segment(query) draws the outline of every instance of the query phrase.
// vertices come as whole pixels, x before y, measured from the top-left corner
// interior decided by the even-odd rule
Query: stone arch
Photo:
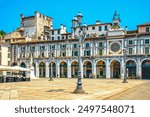
[[[59,65],[60,69],[60,76],[61,78],[66,77],[67,77],[67,62],[63,61],[59,63],[61,64]]]
[[[71,64],[71,76],[75,78],[78,77],[78,62],[77,61],[73,61]]]
[[[39,63],[40,66],[40,63],[44,63],[46,66],[46,62],[42,61],[37,62]]]
[[[87,61],[92,63],[92,61],[90,60],[84,60],[83,63],[84,66],[85,62],[87,62]]]
[[[110,63],[110,70],[111,78],[121,78],[121,65],[120,61],[116,60],[112,60]]]
[[[136,69],[137,65],[135,61],[130,59],[131,60],[127,60],[126,63],[127,74],[128,78],[133,78],[131,79],[136,78]]]
[[[106,64],[104,60],[100,60],[96,62],[96,77],[99,78],[106,78]]]
[[[106,65],[106,61],[104,59],[100,59],[96,61],[96,65],[99,61],[103,61]]]
[[[65,60],[60,61],[58,62],[60,66],[60,63],[64,62],[67,63],[67,61]]]
[[[89,60],[87,60],[83,62],[83,68],[84,78],[92,78],[92,62]]]
[[[26,68],[26,64],[23,62],[21,62],[20,67]]]
[[[118,61],[120,64],[121,66],[121,61],[118,59],[113,59],[109,62],[110,64],[114,61]]]
[[[150,58],[147,58],[143,59],[140,63],[141,67],[142,67],[142,63],[146,60],[150,60]]]
[[[49,76],[56,77],[56,63],[53,61],[49,63]]]
[[[43,61],[39,63],[39,77],[45,77],[46,73],[46,66],[45,61],[44,63]]]
[[[137,66],[137,61],[134,59],[128,59],[127,58],[126,63],[131,60],[132,62],[133,60],[136,64]]]
[[[14,62],[10,65],[13,66],[18,66],[17,62]]]
[[[142,79],[150,79],[150,59],[146,59],[142,61],[141,64],[141,69],[142,67],[141,71],[142,75]]]

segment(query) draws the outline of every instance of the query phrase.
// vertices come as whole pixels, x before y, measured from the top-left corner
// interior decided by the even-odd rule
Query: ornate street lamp
[[[81,12],[79,12],[76,17],[77,17],[78,21],[78,25],[81,26],[82,22],[83,16]]]
[[[82,13],[79,12],[76,17],[74,17],[72,21],[72,25],[73,27],[72,28],[75,34],[75,32],[78,27],[79,30],[77,39],[78,38],[79,39],[78,48],[78,77],[76,89],[75,88],[74,93],[81,94],[85,93],[85,92],[82,87],[81,74],[81,57],[80,52],[81,44],[83,41],[85,37],[87,29],[87,25],[85,23],[82,27],[81,24],[82,26],[82,20],[83,16]]]
[[[127,80],[127,76],[126,63],[127,50],[124,48],[123,49],[124,61],[124,74],[123,83],[128,83]]]

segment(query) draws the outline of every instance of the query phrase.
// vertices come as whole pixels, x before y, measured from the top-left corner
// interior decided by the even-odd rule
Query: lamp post
[[[77,38],[79,39],[78,48],[78,77],[76,89],[75,88],[74,93],[81,94],[85,93],[85,92],[82,87],[81,74],[81,57],[80,52],[81,44],[85,37],[87,29],[87,25],[85,23],[82,27],[82,20],[83,16],[82,13],[79,12],[76,17],[73,18],[72,23],[72,27],[74,32],[74,36],[75,36],[75,32],[78,27],[79,30]]]
[[[127,76],[126,63],[127,50],[124,48],[123,49],[124,62],[124,74],[123,83],[128,83],[127,80]]]

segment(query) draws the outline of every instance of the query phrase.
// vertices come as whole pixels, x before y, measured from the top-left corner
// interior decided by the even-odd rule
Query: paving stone
[[[145,83],[147,81],[141,80],[129,80],[128,83],[123,84],[121,78],[120,80],[110,79],[82,79],[83,85],[83,89],[85,90],[86,94],[75,94],[71,93],[75,90],[76,87],[77,79],[56,78],[51,82],[47,80],[49,79],[43,78],[39,79],[32,80],[29,82],[20,82],[8,83],[4,83],[1,85],[0,86],[1,95],[0,99],[7,99],[5,100],[11,99],[16,100],[14,99],[25,100],[86,100],[91,99],[89,100],[96,99],[104,99],[109,96],[122,92],[128,89],[132,88],[141,84]]]
[[[3,100],[9,100],[10,92],[8,91],[4,91],[0,99]]]
[[[17,90],[11,90],[10,95],[10,100],[19,100],[18,95],[18,94]]]

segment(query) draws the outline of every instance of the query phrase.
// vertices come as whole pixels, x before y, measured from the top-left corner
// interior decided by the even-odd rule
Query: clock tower
[[[112,55],[117,55],[122,54],[123,41],[125,34],[125,32],[124,27],[123,29],[120,25],[121,19],[120,20],[120,15],[116,10],[113,16],[111,29],[110,27],[109,31],[108,29],[107,36],[109,48],[109,53],[107,54]]]

